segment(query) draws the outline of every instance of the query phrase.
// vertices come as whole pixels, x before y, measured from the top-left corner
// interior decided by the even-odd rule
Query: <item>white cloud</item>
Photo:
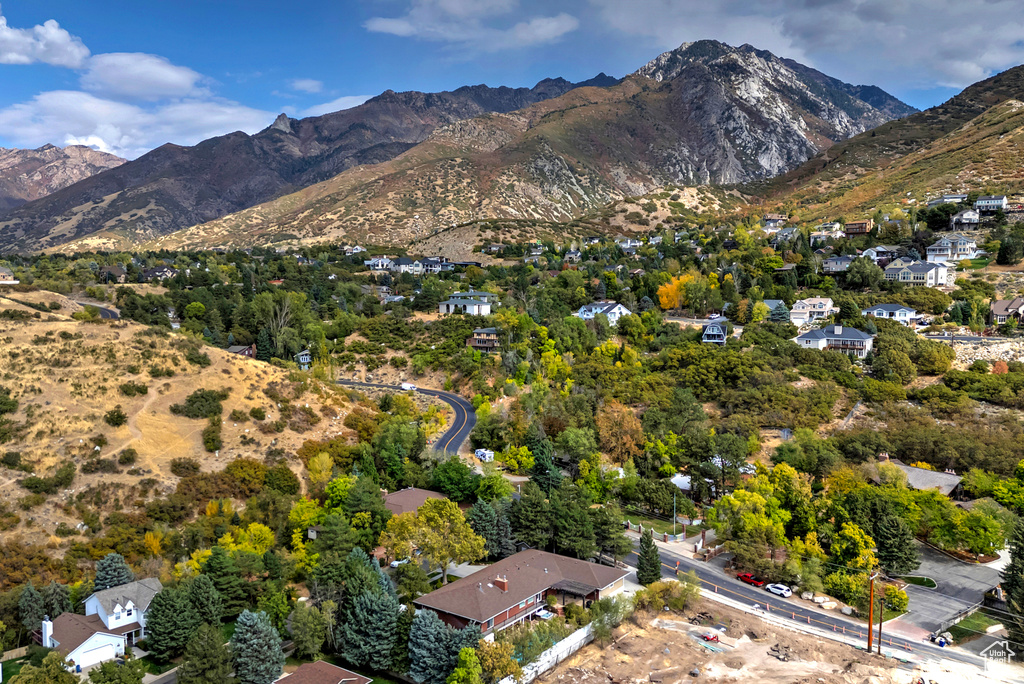
[[[292,89],[298,91],[306,93],[318,93],[322,91],[323,87],[323,83],[318,80],[306,78],[302,78],[298,79],[293,79],[289,84]]]
[[[495,20],[512,13],[518,8],[518,0],[412,0],[406,13],[399,17],[372,17],[364,24],[368,31],[452,44],[465,49],[488,52],[527,47],[556,41],[579,26],[577,18],[565,12],[552,16],[530,17],[509,25],[499,26]]]
[[[173,64],[164,57],[142,53],[107,53],[94,56],[88,60],[87,69],[80,80],[82,88],[97,95],[116,99],[153,101],[165,98],[174,98],[201,95],[206,92],[197,85],[203,79],[202,75],[191,69]]]
[[[80,68],[91,53],[78,37],[72,35],[64,29],[54,19],[28,29],[21,29],[8,26],[6,18],[0,14],[0,64],[30,64],[39,62],[61,67]]]
[[[735,45],[746,43],[812,65],[830,75],[852,82],[877,84],[890,89],[915,89],[942,86],[963,87],[996,72],[1024,62],[1024,21],[1019,0],[988,0],[984,2],[964,2],[960,0],[765,0],[757,3],[746,0],[629,0],[590,0],[600,18],[613,29],[651,40],[653,50],[676,47],[683,42],[711,38]]]
[[[371,98],[367,95],[356,95],[354,96],[343,96],[329,102],[313,106],[300,112],[300,116],[307,117],[316,116],[351,108],[362,104]]]
[[[128,158],[134,158],[166,142],[191,145],[210,137],[241,130],[252,134],[266,127],[274,119],[274,114],[258,110],[230,101],[215,99],[197,99],[142,105],[120,102],[79,91],[50,91],[39,94],[30,101],[0,109],[0,137],[24,147],[36,147],[49,142],[57,144],[84,144]]]

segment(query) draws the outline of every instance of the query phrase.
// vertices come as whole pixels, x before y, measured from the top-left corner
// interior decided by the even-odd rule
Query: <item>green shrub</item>
[[[172,413],[194,419],[211,418],[219,417],[223,411],[222,403],[229,395],[228,389],[217,391],[205,389],[195,391],[187,397],[184,404],[175,404],[170,407]]]
[[[235,409],[230,412],[229,417],[233,422],[239,423],[243,423],[248,421],[249,415],[240,409]]]
[[[130,381],[120,385],[119,390],[124,396],[131,397],[146,395],[148,392],[148,388],[147,384]]]
[[[207,452],[215,452],[220,450],[223,446],[221,434],[221,424],[219,418],[213,416],[210,420],[207,426],[203,429],[202,436],[203,445]]]
[[[170,378],[175,376],[175,372],[171,369],[165,367],[153,365],[148,370],[151,377],[155,379],[158,378]]]
[[[130,447],[123,450],[118,456],[118,463],[122,465],[133,465],[136,463],[138,454],[136,449]]]
[[[12,469],[20,469],[22,465],[22,456],[20,452],[9,451],[4,454],[0,462],[5,467]]]
[[[263,408],[259,407],[254,407],[250,409],[249,414],[254,420],[261,421],[266,418],[266,412]]]
[[[186,457],[173,458],[170,465],[171,473],[179,477],[185,477],[198,474],[200,471],[200,463],[194,459]]]
[[[104,421],[109,425],[113,427],[118,427],[127,423],[128,418],[120,405],[116,405],[115,408],[105,414]]]
[[[53,494],[62,489],[69,487],[72,483],[77,470],[76,465],[70,461],[66,461],[49,477],[43,477],[33,476],[25,478],[20,482],[21,486],[31,492],[37,494]]]
[[[286,464],[280,463],[267,470],[265,480],[265,486],[269,489],[271,489],[287,495],[294,495],[299,493],[300,487],[299,479]]]
[[[120,472],[114,459],[107,459],[93,458],[85,461],[81,467],[81,471],[86,474],[103,473],[109,473],[111,474]]]
[[[186,351],[185,358],[189,363],[205,368],[211,365],[211,358],[205,353],[196,348],[191,348]]]

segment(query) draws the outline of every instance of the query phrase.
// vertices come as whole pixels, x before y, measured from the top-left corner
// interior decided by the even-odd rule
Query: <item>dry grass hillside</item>
[[[205,346],[185,336],[158,332],[129,322],[89,323],[71,319],[67,308],[44,314],[0,296],[0,383],[18,403],[16,412],[0,417],[0,452],[19,453],[23,470],[0,465],[0,528],[6,536],[16,530],[52,533],[60,521],[72,527],[82,520],[72,506],[85,495],[91,499],[104,487],[100,504],[105,512],[173,490],[178,479],[171,471],[171,460],[187,456],[198,461],[203,471],[221,470],[229,461],[242,456],[262,460],[284,459],[297,474],[302,468],[292,455],[305,440],[327,438],[350,432],[341,425],[351,405],[346,393],[333,384]],[[221,417],[222,447],[216,454],[205,451],[202,434],[209,421],[176,415],[170,409],[199,389],[228,390]],[[70,459],[79,467],[72,485],[51,496],[33,495],[15,483],[31,473],[46,477]],[[119,405],[125,414],[124,424],[112,427],[104,417]],[[266,412],[263,421],[250,416],[252,408]],[[31,293],[37,297],[60,297],[41,293]],[[12,526],[14,514],[22,520]]]

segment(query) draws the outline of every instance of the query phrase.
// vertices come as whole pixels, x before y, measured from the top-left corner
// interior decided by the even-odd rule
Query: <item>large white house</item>
[[[490,315],[492,306],[489,300],[482,298],[453,295],[447,300],[439,303],[439,313],[444,314],[455,314],[459,313],[471,315]]]
[[[977,245],[975,240],[961,234],[954,233],[943,237],[927,248],[927,261],[933,263],[958,262],[965,259],[973,259],[977,257]]]
[[[829,316],[839,312],[831,298],[819,298],[809,298],[795,302],[790,312],[790,319],[791,323],[800,326]]]
[[[950,228],[954,230],[965,227],[976,227],[980,222],[980,215],[979,211],[972,209],[966,209],[957,213],[950,218]]]
[[[856,329],[837,325],[829,325],[823,328],[809,331],[792,340],[803,348],[838,351],[842,353],[852,353],[859,358],[863,358],[871,351],[873,344],[873,336]]]
[[[862,252],[862,256],[871,259],[877,265],[884,266],[896,258],[898,250],[896,246],[878,245],[866,249]]]
[[[906,326],[910,326],[916,323],[919,317],[917,311],[910,307],[899,304],[877,304],[861,310],[862,315],[894,320]]]
[[[47,617],[42,621],[41,640],[42,647],[55,649],[76,666],[86,668],[124,655],[126,649],[145,637],[145,616],[153,598],[163,589],[157,578],[149,578],[94,593],[85,601],[85,616],[65,612],[52,621]]]
[[[1005,211],[1008,205],[1008,200],[1004,194],[999,196],[981,196],[974,202],[974,208],[981,213],[993,213],[1000,210]]]
[[[617,302],[604,300],[606,301],[598,301],[584,305],[573,315],[584,320],[592,320],[597,314],[605,314],[610,325],[615,326],[621,317],[627,315],[631,314],[631,311]]]
[[[945,263],[923,262],[906,259],[900,259],[888,266],[884,271],[885,279],[902,283],[911,286],[937,287],[947,285],[948,269]]]

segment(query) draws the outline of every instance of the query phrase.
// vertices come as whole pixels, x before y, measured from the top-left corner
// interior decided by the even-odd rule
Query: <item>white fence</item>
[[[588,624],[557,643],[543,653],[533,662],[522,668],[523,672],[522,676],[518,681],[511,677],[500,680],[498,684],[528,684],[579,650],[593,640],[593,630],[592,625]]]

